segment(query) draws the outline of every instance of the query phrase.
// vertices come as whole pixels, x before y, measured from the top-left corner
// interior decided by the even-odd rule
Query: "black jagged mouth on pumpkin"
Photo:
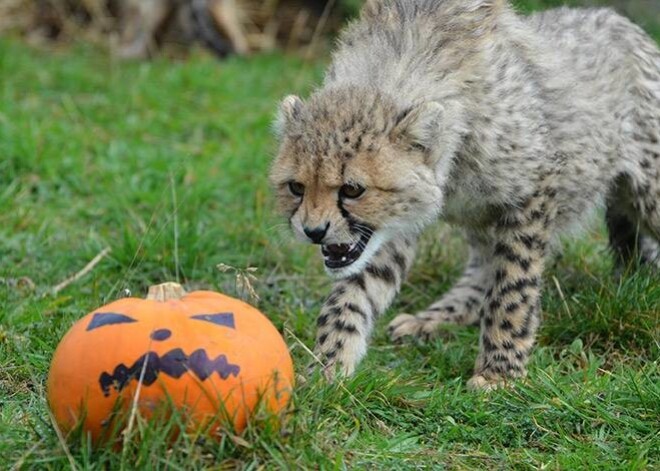
[[[364,251],[373,233],[371,230],[370,232],[363,233],[357,241],[349,244],[325,244],[321,246],[322,253],[326,267],[333,269],[338,269],[346,267],[358,260]]]
[[[229,362],[225,354],[221,354],[214,359],[210,358],[204,349],[198,349],[187,355],[180,347],[169,351],[161,356],[157,352],[150,351],[139,357],[130,367],[122,363],[115,367],[113,373],[103,372],[98,379],[104,396],[108,397],[113,389],[119,392],[127,386],[133,380],[138,381],[142,378],[142,383],[147,386],[153,384],[161,373],[177,379],[189,372],[195,374],[202,382],[216,372],[223,381],[231,376],[237,377],[240,372],[240,366]]]

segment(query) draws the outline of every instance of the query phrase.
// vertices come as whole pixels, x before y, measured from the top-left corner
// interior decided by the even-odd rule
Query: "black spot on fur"
[[[465,303],[465,307],[469,310],[470,310],[476,306],[479,302],[479,300],[473,297],[470,297],[466,299]]]
[[[525,338],[529,337],[530,333],[528,328],[527,327],[523,327],[520,331],[516,332],[515,332],[511,335],[515,338]]]
[[[340,307],[336,306],[327,310],[327,314],[330,316],[335,317],[341,314],[342,311]]]
[[[510,303],[505,307],[505,311],[510,314],[517,310],[519,306],[517,303]]]
[[[492,299],[489,304],[489,308],[491,311],[495,311],[496,310],[501,306],[501,302],[500,299]]]
[[[520,266],[524,271],[528,271],[531,263],[529,259],[526,259],[522,257],[508,245],[501,242],[498,242],[495,246],[494,254]]]
[[[345,322],[341,320],[336,320],[334,323],[335,330],[336,329],[343,332],[351,333],[355,333],[358,331],[357,330],[356,326]]]
[[[346,292],[346,287],[342,285],[340,285],[335,287],[332,294],[336,296],[341,296],[345,294]]]
[[[520,241],[524,244],[527,249],[531,250],[537,242],[537,238],[533,235],[530,235],[524,234],[519,237]]]
[[[397,265],[399,269],[402,274],[405,273],[407,267],[406,266],[406,260],[404,256],[399,252],[395,250],[392,255],[394,261]]]
[[[363,273],[359,273],[350,277],[348,280],[349,282],[357,285],[361,290],[365,291],[366,289],[366,285]]]
[[[504,362],[508,362],[508,358],[502,353],[498,353],[500,352],[496,353],[492,357],[494,361],[502,363]]]
[[[389,284],[394,284],[396,280],[395,281],[395,276],[393,272],[390,268],[386,266],[382,266],[378,267],[373,265],[368,265],[365,271],[374,277],[381,280]]]
[[[538,277],[533,277],[531,278],[523,278],[519,279],[500,288],[498,295],[501,297],[511,292],[520,292],[524,289],[528,287],[537,287],[540,281]]]
[[[482,343],[485,351],[490,352],[496,350],[496,346],[495,345],[490,339],[490,338],[484,335],[482,339]]]
[[[366,321],[368,317],[364,311],[356,305],[352,303],[347,303],[345,306],[347,310],[357,314]]]
[[[534,220],[539,220],[543,218],[543,214],[541,211],[537,210],[533,210],[530,214],[531,219]]]
[[[500,329],[507,331],[512,329],[513,326],[509,320],[503,320],[500,325]]]
[[[332,306],[336,305],[339,301],[339,298],[345,293],[345,289],[341,288],[340,289],[336,289],[327,299],[325,303],[326,306]]]
[[[529,259],[520,259],[518,262],[522,269],[526,272],[528,271],[531,263]]]

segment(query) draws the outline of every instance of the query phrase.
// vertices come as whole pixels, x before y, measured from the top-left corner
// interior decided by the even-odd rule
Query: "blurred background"
[[[363,0],[69,0],[0,0],[0,34],[20,35],[32,43],[65,42],[81,40],[104,44],[120,57],[131,59],[143,59],[162,53],[177,55],[183,54],[195,45],[204,47],[221,58],[233,54],[243,55],[258,51],[277,49],[296,51],[307,45],[308,52],[336,32],[344,21],[357,14]],[[528,11],[565,4],[576,6],[611,6],[630,17],[653,34],[660,35],[660,0],[513,0],[520,11]]]
[[[276,49],[294,50],[309,44],[338,29],[343,19],[354,14],[358,6],[356,2],[312,0],[38,0],[1,0],[0,5],[0,33],[21,35],[32,43],[67,42],[74,40],[92,41],[108,45],[119,57],[140,59],[149,57],[163,51],[172,54],[180,54],[194,45],[200,45],[222,58],[231,54],[243,55],[252,52]]]

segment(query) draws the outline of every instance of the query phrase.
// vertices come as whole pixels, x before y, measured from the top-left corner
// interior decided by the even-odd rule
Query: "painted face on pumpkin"
[[[166,284],[151,287],[148,299],[122,298],[93,311],[75,323],[60,342],[53,356],[48,379],[48,401],[57,423],[65,434],[79,426],[90,435],[94,443],[113,438],[111,432],[120,411],[126,412],[135,405],[144,417],[150,417],[161,403],[185,411],[186,428],[193,430],[199,426],[218,425],[229,419],[238,432],[244,429],[251,414],[262,405],[269,411],[280,413],[289,401],[293,380],[293,365],[286,344],[281,335],[268,319],[256,309],[239,300],[212,291],[197,291],[189,293]]]
[[[237,377],[240,372],[240,366],[229,362],[225,354],[221,354],[214,358],[210,358],[206,351],[200,348],[188,354],[180,348],[175,348],[160,355],[154,351],[148,351],[135,360],[130,366],[120,362],[112,372],[102,372],[99,378],[99,384],[105,397],[110,396],[112,389],[120,393],[131,381],[140,381],[147,386],[153,384],[161,374],[178,379],[186,373],[194,374],[198,378],[203,381],[215,373],[224,381],[231,376]],[[139,322],[128,315],[112,312],[96,312],[85,330],[89,331],[112,325]],[[190,320],[207,322],[228,328],[235,329],[234,313],[216,313],[214,314],[197,314],[189,317]],[[171,330],[166,328],[153,329],[150,335],[151,341],[162,342],[173,336]]]

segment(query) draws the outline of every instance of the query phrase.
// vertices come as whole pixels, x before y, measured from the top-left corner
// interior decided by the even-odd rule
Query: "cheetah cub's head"
[[[362,270],[381,246],[393,237],[416,233],[438,214],[442,201],[442,186],[437,177],[437,165],[430,150],[441,127],[442,107],[431,102],[403,110],[397,109],[393,100],[374,91],[354,88],[320,90],[305,103],[297,97],[289,96],[282,102],[275,125],[280,141],[280,148],[271,170],[271,182],[275,190],[280,210],[288,217],[291,226],[298,239],[320,245],[327,272],[338,277],[349,276]]]

